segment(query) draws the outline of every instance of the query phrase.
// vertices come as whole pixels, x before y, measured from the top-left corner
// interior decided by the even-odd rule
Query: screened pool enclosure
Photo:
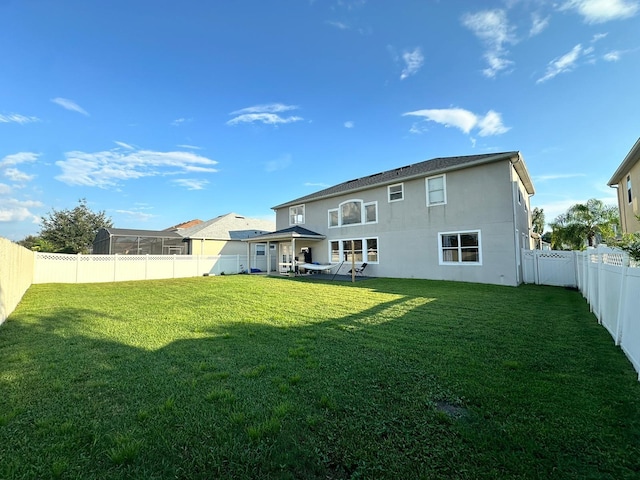
[[[187,254],[187,244],[182,236],[175,232],[171,231],[159,231],[128,229],[103,228],[98,231],[93,244],[93,254],[152,255],[180,255]]]

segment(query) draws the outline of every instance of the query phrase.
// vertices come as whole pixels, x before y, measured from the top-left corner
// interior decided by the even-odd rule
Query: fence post
[[[149,258],[149,254],[146,254],[145,257],[145,280],[148,280],[148,270]]]
[[[624,301],[625,297],[625,293],[629,264],[629,256],[625,251],[623,254],[620,288],[618,304],[617,327],[615,339],[615,345],[620,346],[624,332],[624,327],[622,324],[625,317],[625,313],[626,302]]]
[[[118,254],[115,254],[114,256],[113,269],[113,281],[116,282],[117,282],[117,270],[118,258]]]

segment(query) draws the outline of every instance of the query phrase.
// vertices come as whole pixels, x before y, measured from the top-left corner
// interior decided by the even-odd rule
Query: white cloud
[[[344,123],[344,127],[348,129],[354,128],[355,127],[355,123],[352,121],[347,121]]]
[[[254,113],[279,113],[298,109],[300,107],[293,105],[287,105],[279,103],[272,103],[270,104],[262,104],[244,108],[230,113],[230,115],[240,115]]]
[[[561,6],[560,10],[572,10],[581,15],[586,23],[593,24],[602,23],[614,20],[629,18],[635,16],[640,9],[640,2],[636,0],[568,0]]]
[[[600,33],[598,34],[594,34],[592,38],[591,42],[594,43],[608,36],[608,33]]]
[[[506,58],[507,54],[506,45],[515,43],[516,41],[513,31],[513,27],[510,27],[505,10],[499,9],[481,11],[474,14],[466,13],[462,18],[463,25],[472,31],[485,45],[486,49],[484,57],[490,67],[483,70],[483,74],[488,77],[492,78],[502,71],[510,67],[514,63]]]
[[[298,116],[282,117],[273,113],[252,113],[248,114],[242,114],[228,121],[226,125],[236,125],[242,123],[253,123],[257,122],[271,125],[284,124],[296,122],[303,120],[303,118]]]
[[[13,166],[23,163],[31,163],[36,161],[40,155],[36,153],[30,152],[18,152],[20,153],[8,155],[0,160],[0,167]]]
[[[0,183],[0,195],[6,195],[10,194],[12,190],[10,186],[5,184]]]
[[[30,175],[23,172],[15,168],[7,168],[4,172],[4,176],[14,182],[26,182],[32,180],[34,177],[34,175]]]
[[[180,144],[175,146],[177,146],[177,147],[194,150],[200,150],[203,148],[201,147],[192,145],[184,144]]]
[[[424,57],[419,46],[411,52],[403,52],[402,58],[405,63],[405,67],[402,71],[400,79],[403,80],[415,74],[422,66],[424,62]]]
[[[59,97],[51,99],[51,102],[55,103],[64,108],[68,110],[77,112],[89,117],[89,113],[72,100]]]
[[[459,108],[452,108],[448,109],[427,109],[404,113],[403,116],[415,116],[424,118],[427,121],[432,121],[443,125],[446,127],[456,127],[467,135],[475,128],[479,129],[478,135],[483,136],[490,136],[502,134],[508,131],[511,127],[506,127],[502,122],[501,114],[491,110],[486,115],[482,116],[477,115],[467,110]],[[424,131],[415,125],[411,129],[411,133],[421,133]]]
[[[303,185],[307,187],[328,188],[330,185],[323,183],[317,183],[309,182],[305,182]]]
[[[33,116],[25,116],[20,114],[12,113],[5,115],[0,113],[0,123],[15,123],[22,124],[38,122],[41,120],[37,117]]]
[[[145,177],[171,175],[194,171],[208,173],[213,173],[217,171],[213,166],[219,162],[188,152],[177,151],[167,152],[162,152],[146,150],[121,151],[113,150],[89,153],[79,151],[65,152],[66,159],[56,162],[63,172],[54,178],[69,185],[80,185],[106,188],[118,185],[122,181]]]
[[[576,173],[572,174],[551,174],[535,176],[533,179],[536,182],[543,182],[557,180],[572,178],[580,177],[584,177],[587,175],[583,173]]]
[[[265,171],[272,172],[286,169],[291,165],[292,161],[292,156],[289,154],[285,154],[280,157],[276,159],[266,162],[265,167]]]
[[[11,199],[0,199],[0,222],[16,222],[28,220],[30,219],[35,223],[39,221],[39,217],[33,214],[29,209],[34,208],[39,208],[43,206],[42,202],[34,201],[22,201],[10,198]]]
[[[620,59],[622,52],[618,51],[612,51],[603,55],[603,59],[606,61],[614,62],[620,60]]]
[[[501,115],[491,109],[484,117],[480,118],[478,122],[478,126],[480,130],[478,134],[482,137],[489,136],[499,135],[507,132],[510,128],[503,125]]]
[[[176,179],[171,182],[188,190],[203,190],[209,182],[208,180],[200,179]]]
[[[284,117],[277,114],[284,112],[298,109],[300,107],[293,105],[287,105],[279,103],[271,103],[252,106],[231,112],[230,115],[237,115],[226,123],[229,125],[235,125],[243,123],[260,123],[272,125],[292,123],[302,121],[303,117],[295,116]]]
[[[190,118],[179,118],[170,123],[173,127],[174,126],[178,127],[183,125],[192,121],[192,119]]]
[[[558,75],[573,70],[582,53],[582,44],[576,44],[571,51],[564,55],[551,61],[548,65],[545,75],[537,80],[536,83],[541,83],[553,78]]]
[[[532,25],[529,32],[529,36],[531,37],[535,36],[539,34],[547,28],[549,24],[550,18],[549,16],[542,18],[539,13],[532,13]]]
[[[348,30],[350,27],[346,24],[342,22],[336,21],[326,21],[325,23],[331,26],[341,30]]]
[[[120,210],[116,210],[116,213],[133,217],[135,220],[144,222],[156,217],[158,215],[156,215],[145,213],[138,211]]]
[[[124,142],[116,141],[113,142],[118,145],[120,145],[119,146],[129,150],[135,150],[135,147],[132,146]]]

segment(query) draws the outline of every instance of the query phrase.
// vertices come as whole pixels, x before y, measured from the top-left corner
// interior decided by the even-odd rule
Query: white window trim
[[[363,203],[362,214],[362,220],[363,220],[362,224],[377,224],[378,222],[378,203],[377,201],[373,201],[371,202]],[[371,221],[367,222],[366,219],[367,218],[366,211],[366,207],[372,205],[376,206],[375,207],[375,221]]]
[[[633,188],[630,173],[626,178],[626,193],[628,204],[632,204],[633,202]]]
[[[447,232],[438,232],[438,253],[439,265],[450,266],[482,266],[483,262],[482,247],[481,230],[469,229],[471,230],[463,230]],[[464,262],[460,261],[456,262],[447,262],[443,260],[443,256],[442,235],[452,235],[471,234],[478,234],[478,250],[479,262]],[[459,250],[463,247],[459,246]],[[461,258],[460,254],[459,258]]]
[[[426,200],[426,205],[429,207],[433,206],[446,205],[447,203],[447,189],[446,174],[439,174],[441,175],[436,175],[429,177],[425,178]],[[434,179],[442,176],[443,180],[443,191],[444,201],[441,203],[430,203],[429,196],[429,180]]]
[[[396,183],[398,184],[389,185],[387,191],[388,189],[388,203],[398,202],[404,200],[404,183]],[[397,186],[401,187],[399,192],[392,192],[395,193],[400,193],[400,198],[395,199],[391,199],[391,193],[392,195],[391,188],[394,187],[399,187]]]
[[[301,225],[305,224],[306,218],[306,211],[305,204],[300,204],[298,205],[290,206],[288,211],[289,223],[290,226]],[[292,209],[296,208],[300,208],[298,207],[302,207],[302,221],[298,223],[295,223],[291,222],[292,216]]]
[[[378,236],[367,236],[369,237],[353,238],[348,238],[332,239],[328,241],[328,258],[330,259],[330,263],[336,263],[331,261],[332,255],[332,250],[331,246],[332,242],[338,242],[338,247],[339,255],[338,253],[340,259],[344,258],[343,242],[354,240],[362,241],[363,261],[361,262],[355,262],[360,263],[380,264],[380,244]],[[368,254],[366,251],[367,240],[373,240],[375,239],[378,245],[377,252],[377,256],[378,260],[374,261],[367,260]],[[342,262],[341,259],[338,263]]]
[[[350,199],[342,202],[338,205],[338,208],[333,209],[329,209],[327,215],[328,228],[350,227],[355,226],[369,225],[378,223],[378,217],[379,213],[378,208],[378,201],[365,202],[361,199]],[[361,217],[359,223],[343,224],[342,221],[342,206],[348,203],[352,203],[357,202],[361,204]],[[371,205],[375,205],[376,220],[368,222],[366,220],[366,207]],[[334,226],[330,226],[330,214],[336,210],[338,214],[338,225]]]
[[[329,209],[328,211],[328,215],[327,219],[328,223],[328,228],[336,228],[340,227],[340,212],[339,208],[334,208],[336,209]],[[338,221],[337,225],[331,225],[331,214],[332,212],[336,212]]]

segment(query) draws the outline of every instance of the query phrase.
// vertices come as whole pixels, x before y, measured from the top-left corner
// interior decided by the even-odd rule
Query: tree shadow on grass
[[[481,386],[465,383],[474,376],[484,375],[478,382],[499,386],[520,379],[520,363],[499,364],[500,357],[482,338],[476,341],[465,333],[469,323],[450,316],[448,322],[436,320],[448,313],[453,300],[420,295],[419,291],[431,285],[415,286],[415,294],[400,295],[401,287],[390,288],[384,281],[361,286],[394,292],[398,297],[353,314],[294,326],[280,327],[263,323],[220,322],[197,328],[193,338],[178,339],[153,351],[109,340],[109,325],[119,329],[129,321],[121,315],[88,308],[60,309],[49,317],[20,311],[0,332],[0,452],[7,461],[0,468],[0,477],[129,478],[368,478],[468,478],[493,475],[531,477],[561,471],[565,477],[591,473],[589,465],[600,463],[600,471],[623,473],[634,466],[621,454],[638,433],[638,402],[617,399],[634,426],[631,434],[606,450],[591,441],[616,430],[605,418],[595,417],[599,425],[572,425],[572,431],[564,432],[558,427],[568,418],[550,419],[539,418],[548,411],[529,401],[527,418],[511,418],[521,412],[508,410],[521,400],[494,405]],[[563,374],[563,369],[549,365],[539,376]],[[546,401],[569,403],[572,399],[547,397]],[[559,379],[550,376],[543,385],[550,387]],[[515,389],[496,391],[497,396],[520,391]],[[546,445],[535,445],[534,439],[544,439]],[[532,396],[550,393],[545,388]],[[494,378],[486,369],[498,370]]]

